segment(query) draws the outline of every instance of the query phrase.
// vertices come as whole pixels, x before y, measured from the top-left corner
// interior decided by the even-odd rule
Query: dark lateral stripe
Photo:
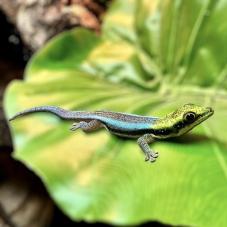
[[[173,128],[177,131],[178,131],[186,126],[186,125],[183,121],[179,121],[179,122],[173,125]]]
[[[131,136],[140,136],[146,134],[153,133],[154,130],[152,129],[144,129],[132,131],[123,130],[114,128],[109,128],[110,131],[115,134],[122,135],[122,136],[124,135],[128,136],[126,135]]]
[[[158,136],[167,136],[175,132],[177,130],[172,128],[153,129],[139,129],[134,131],[130,131],[124,130],[113,128],[109,128],[109,129],[112,133],[121,136],[130,137],[139,137],[145,134],[152,134]]]

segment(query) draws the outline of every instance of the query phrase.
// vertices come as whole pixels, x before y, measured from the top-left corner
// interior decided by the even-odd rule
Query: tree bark
[[[102,4],[97,1],[93,0],[0,0],[0,8],[7,16],[11,23],[15,25],[20,34],[22,39],[27,46],[33,51],[35,51],[44,45],[46,41],[58,33],[66,29],[71,28],[75,26],[81,26],[89,28],[95,30],[97,33],[100,29],[100,19],[103,13],[105,8]]]

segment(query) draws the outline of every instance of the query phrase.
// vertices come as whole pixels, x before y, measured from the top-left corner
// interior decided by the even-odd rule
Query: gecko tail
[[[39,107],[35,107],[19,112],[9,119],[9,121],[11,121],[17,118],[31,113],[40,112],[49,112],[63,119],[67,119],[70,120],[74,118],[73,113],[72,111],[68,111],[58,107],[52,106],[41,106]]]

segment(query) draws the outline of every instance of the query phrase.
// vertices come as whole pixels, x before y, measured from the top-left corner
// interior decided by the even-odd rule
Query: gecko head
[[[157,122],[156,127],[156,132],[158,132],[156,136],[158,138],[165,138],[179,136],[184,134],[192,129],[197,125],[209,118],[214,112],[212,108],[208,107],[204,107],[193,104],[185,104],[179,108],[175,111],[167,115],[166,117],[162,118]]]
[[[211,116],[212,116],[214,112],[212,108],[210,107],[204,107],[193,104],[185,104],[174,112],[170,114],[169,119],[170,117],[174,133],[178,136],[183,134],[189,131],[194,128],[194,127],[207,119]]]

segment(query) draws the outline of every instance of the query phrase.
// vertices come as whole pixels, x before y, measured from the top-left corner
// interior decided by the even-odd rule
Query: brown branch
[[[23,40],[28,46],[31,50],[36,50],[43,46],[45,42],[58,33],[66,29],[76,26],[81,26],[89,28],[99,32],[100,28],[100,18],[104,11],[104,7],[95,0],[0,0],[0,7],[5,13],[11,22],[14,23],[20,34]]]

